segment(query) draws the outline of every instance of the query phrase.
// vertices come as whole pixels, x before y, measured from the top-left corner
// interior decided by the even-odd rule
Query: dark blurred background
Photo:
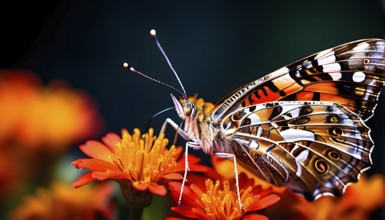
[[[129,1],[117,0],[111,1],[93,0],[52,0],[23,2],[14,1],[7,6],[2,4],[1,9],[1,68],[21,68],[33,71],[46,83],[59,78],[68,81],[71,86],[85,91],[92,96],[97,103],[106,123],[105,131],[119,132],[122,127],[130,129],[137,127],[144,129],[149,118],[160,110],[172,106],[168,88],[157,85],[122,68],[122,62],[128,62],[137,69],[178,88],[178,83],[149,35],[149,30],[155,28],[162,44],[190,95],[196,92],[208,101],[216,102],[222,97],[239,86],[260,77],[300,58],[330,47],[358,39],[372,37],[385,38],[385,2],[380,0],[361,1],[357,0],[291,1],[254,1],[250,0],[234,1]],[[376,145],[373,156],[374,164],[370,172],[385,172],[385,139],[383,133],[385,129],[385,98],[382,94],[376,114],[368,123],[372,130],[372,136]],[[158,128],[167,116],[177,118],[173,111],[153,120],[152,126]]]

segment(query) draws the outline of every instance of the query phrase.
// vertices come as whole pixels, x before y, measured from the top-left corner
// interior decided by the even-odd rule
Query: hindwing
[[[341,195],[349,182],[356,182],[360,173],[369,168],[371,164],[370,154],[373,147],[373,143],[369,135],[369,129],[358,115],[341,105],[333,103],[315,101],[307,102],[289,102],[283,101],[254,105],[243,108],[230,114],[222,122],[222,132],[239,144],[232,148],[239,162],[258,176],[278,186],[286,186],[295,191],[304,195],[307,199],[312,200],[320,195],[326,194]]]

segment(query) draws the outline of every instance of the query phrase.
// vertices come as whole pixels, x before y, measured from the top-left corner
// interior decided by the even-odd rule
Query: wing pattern
[[[312,200],[320,195],[326,194],[341,195],[348,183],[357,181],[359,174],[370,167],[371,163],[370,155],[373,145],[369,135],[370,131],[358,115],[341,105],[334,103],[314,101],[282,101],[248,106],[235,111],[227,116],[222,123],[222,132],[236,141],[238,145],[233,148],[234,152],[240,163],[258,176],[278,186],[287,186],[294,191],[304,194],[307,199]]]
[[[378,101],[378,97],[384,84],[385,76],[385,40],[381,39],[364,39],[342,45],[317,53],[293,63],[259,79],[245,85],[234,91],[217,103],[215,108],[211,111],[213,120],[221,120],[232,112],[240,108],[257,104],[283,100],[288,101],[328,101],[340,104],[357,113],[357,115],[365,121],[372,116]]]

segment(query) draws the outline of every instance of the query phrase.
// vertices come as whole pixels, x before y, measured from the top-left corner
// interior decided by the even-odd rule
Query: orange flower
[[[23,181],[21,180],[21,176],[19,170],[22,169],[19,162],[15,159],[10,151],[7,147],[3,146],[0,146],[0,204],[4,204],[7,200],[9,196],[11,196],[14,191]]]
[[[101,123],[100,117],[95,110],[95,106],[87,95],[79,91],[71,89],[66,86],[62,82],[53,84],[47,87],[42,86],[39,80],[31,73],[13,70],[4,72],[0,76],[0,122],[0,142],[9,140],[27,147],[36,148],[47,147],[53,150],[62,150],[74,142],[90,136],[99,131]]]
[[[28,108],[22,108],[23,103],[25,103],[29,98],[30,94],[34,92],[39,82],[32,74],[26,72],[14,71],[16,72],[2,70],[4,71],[0,71],[0,122],[0,142],[2,142],[15,136],[17,129],[18,124],[21,123],[20,117],[27,113]]]
[[[129,203],[139,203],[138,206],[143,207],[147,206],[151,200],[139,201],[135,194],[148,190],[153,194],[164,196],[167,192],[164,185],[171,180],[179,180],[183,178],[180,173],[184,171],[185,164],[183,158],[179,160],[183,148],[172,146],[167,150],[168,139],[164,138],[163,134],[157,138],[153,135],[153,129],[150,129],[148,133],[141,135],[139,129],[134,129],[134,133],[131,135],[126,130],[122,130],[122,138],[116,134],[112,133],[107,134],[102,140],[104,144],[97,141],[89,141],[80,147],[83,152],[93,159],[81,159],[77,160],[72,163],[77,169],[88,169],[92,171],[84,175],[78,179],[73,183],[73,187],[80,187],[92,181],[96,180],[103,181],[101,180],[112,179],[118,181],[121,185],[123,194]],[[192,171],[205,171],[205,167],[198,164],[199,158],[191,156],[189,159],[189,166]],[[138,197],[147,196],[145,194]]]
[[[277,202],[280,198],[274,194],[270,194],[271,190],[262,190],[262,187],[254,184],[254,180],[249,178],[243,173],[239,174],[240,196],[244,211],[242,211],[239,204],[235,184],[230,184],[229,180],[225,180],[221,183],[218,179],[214,184],[213,180],[207,178],[204,182],[205,186],[199,186],[201,181],[196,179],[190,178],[191,185],[184,188],[181,206],[173,206],[171,210],[182,216],[192,219],[267,219],[267,217],[256,213],[257,211],[265,208]],[[170,182],[169,185],[171,192],[171,196],[175,202],[178,201],[181,183],[177,182]],[[174,219],[172,216],[166,219]]]
[[[349,185],[342,197],[338,197],[324,196],[313,202],[306,201],[303,197],[288,191],[284,194],[280,202],[275,206],[268,209],[266,214],[273,219],[292,219],[315,220],[339,220],[337,219],[361,220],[370,219],[370,214],[377,209],[382,208],[385,204],[385,180],[383,175],[378,174],[368,178],[361,174],[360,180],[356,183]]]
[[[37,190],[36,195],[27,197],[25,198],[23,203],[11,213],[10,218],[11,220],[28,219],[39,219],[43,220],[60,219],[84,219],[88,220],[95,219],[113,219],[112,203],[110,203],[110,197],[112,194],[114,189],[113,185],[107,184],[99,185],[95,187],[88,186],[83,188],[80,190],[74,190],[69,184],[62,182],[54,182],[50,189],[42,188]]]
[[[234,179],[234,172],[228,172],[229,170],[233,170],[234,168],[234,163],[230,160],[225,158],[221,158],[214,155],[212,156],[211,157],[211,161],[216,172],[218,172],[223,178],[228,179]],[[247,169],[243,168],[243,167],[238,165],[237,168],[239,173],[242,172],[246,173],[248,177],[253,178],[260,185],[264,188],[272,188],[275,194],[276,193],[280,195],[286,190],[286,187],[277,187],[258,177],[251,172]]]

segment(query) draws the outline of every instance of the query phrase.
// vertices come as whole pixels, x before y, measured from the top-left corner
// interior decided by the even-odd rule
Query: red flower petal
[[[200,197],[204,194],[206,193],[201,189],[201,188],[194,184],[192,184],[191,183],[190,188],[198,197]]]
[[[148,184],[143,184],[143,182],[141,181],[136,181],[132,183],[134,184],[132,185],[136,188],[134,189],[140,190],[142,191],[147,189],[148,188]]]
[[[72,183],[72,186],[76,188],[78,188],[91,182],[95,180],[92,175],[91,173],[88,173],[80,177]]]
[[[197,163],[201,161],[202,160],[198,157],[197,157],[194,155],[189,154],[188,157],[188,162],[190,170],[190,171],[195,172],[206,172],[208,171],[208,167]],[[185,162],[184,158],[181,158],[177,163],[179,164],[172,169],[170,169],[170,172],[184,172],[185,166]]]
[[[182,206],[191,206],[193,207],[198,206],[197,201],[201,201],[200,197],[199,197],[187,186],[185,186],[183,191],[182,194],[182,202],[181,200]],[[171,198],[172,196],[173,201],[178,202],[180,194],[181,186],[182,184],[179,182],[171,182],[168,184],[171,191],[170,194]]]
[[[92,158],[98,159],[110,162],[112,163],[110,156],[113,152],[106,146],[103,144],[99,142],[94,140],[89,140],[91,141],[87,141],[86,144],[80,146],[80,149],[87,155]]]
[[[246,215],[242,217],[242,220],[269,220],[269,218],[265,216],[257,214],[248,214],[250,215]]]
[[[87,169],[97,171],[105,171],[109,169],[112,170],[117,170],[117,167],[111,163],[108,162],[103,160],[95,159],[79,159],[72,162],[73,167],[74,166],[78,169]]]
[[[195,214],[197,219],[204,220],[218,219],[218,217],[219,217],[220,220],[220,217],[224,218],[221,216],[214,216],[217,218],[213,218],[212,216],[208,216],[206,211],[202,209],[196,208],[192,208],[192,209]]]
[[[115,147],[117,143],[121,142],[121,140],[122,140],[120,136],[114,133],[109,133],[105,135],[102,139],[102,140],[106,145],[106,146],[114,152]]]
[[[248,211],[253,211],[263,209],[279,201],[280,199],[281,198],[277,195],[273,194],[269,195],[268,195],[258,200],[260,201],[256,202],[255,202],[248,207]],[[259,195],[257,195],[253,197],[257,199],[258,199]]]
[[[164,175],[163,174],[163,178],[170,180],[182,180],[183,178],[183,176],[181,174],[177,173],[169,173]]]
[[[159,185],[155,183],[150,183],[148,187],[149,191],[154,194],[161,196],[165,196],[167,193],[167,191],[164,185]]]
[[[180,206],[175,206],[171,207],[171,210],[180,214],[187,217],[191,218],[195,218],[197,217],[193,211],[191,207],[182,205]]]
[[[129,176],[126,174],[119,171],[109,170],[105,170],[107,171],[94,171],[92,172],[92,176],[96,179],[100,181],[108,179],[129,179]]]

